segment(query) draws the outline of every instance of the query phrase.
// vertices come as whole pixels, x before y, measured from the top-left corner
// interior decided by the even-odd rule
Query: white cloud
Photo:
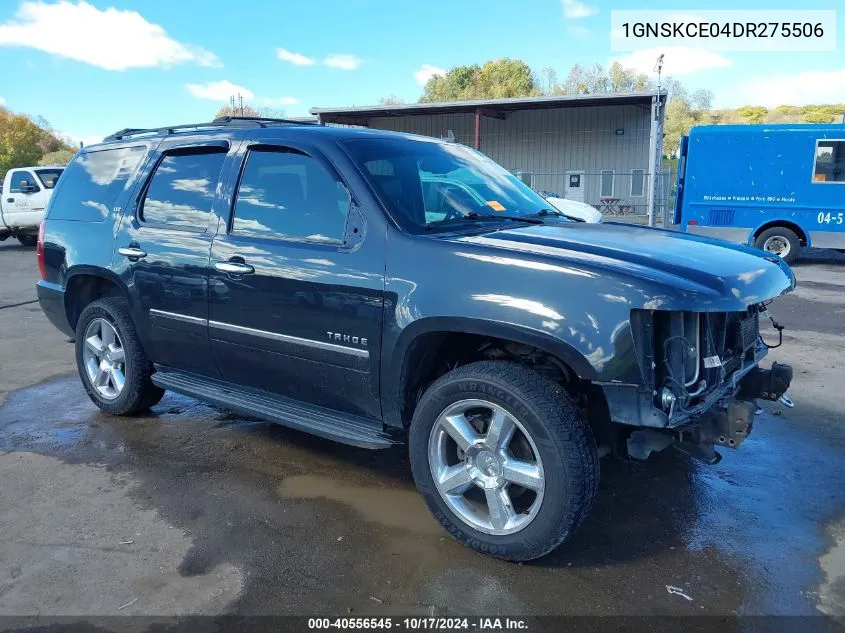
[[[651,75],[656,61],[660,54],[664,54],[663,75],[676,77],[686,75],[705,69],[729,68],[734,64],[732,60],[716,52],[680,46],[644,49],[611,59],[611,62],[617,61],[624,67],[633,69]]]
[[[298,98],[289,96],[281,96],[283,97],[272,98],[266,97],[262,99],[263,104],[269,106],[289,106],[298,104],[300,102]]]
[[[186,88],[189,93],[196,98],[218,101],[228,101],[231,96],[236,96],[240,94],[244,100],[250,100],[254,97],[254,93],[245,87],[232,83],[227,80],[221,80],[223,81],[211,82],[204,84],[186,84]]]
[[[342,70],[355,70],[359,68],[362,62],[358,57],[350,54],[330,54],[325,57],[322,63],[326,66]]]
[[[212,52],[181,43],[169,37],[161,26],[149,22],[137,12],[108,8],[102,11],[83,1],[76,3],[65,0],[49,4],[40,0],[22,3],[12,19],[0,25],[0,45],[28,47],[93,65],[107,70],[120,71],[132,68],[163,66],[190,62],[203,66],[214,66],[220,63]]]
[[[414,75],[418,84],[424,87],[433,76],[445,75],[447,71],[445,69],[428,64],[422,64],[419,70],[415,71]]]
[[[729,102],[733,106],[753,104],[774,107],[780,105],[802,105],[828,103],[845,103],[845,69],[830,71],[808,71],[795,74],[762,76],[744,81],[733,90],[723,92],[722,101]]]
[[[564,16],[568,19],[582,19],[597,14],[599,11],[598,7],[584,3],[579,0],[561,0],[563,8]]]
[[[4,97],[0,96],[0,106],[1,106],[5,105],[6,101]]]
[[[289,62],[298,66],[311,66],[315,64],[315,60],[304,55],[292,52],[282,48],[277,48],[276,52],[278,59]]]
[[[56,131],[56,136],[77,149],[81,143],[86,146],[99,143],[103,140],[103,136],[99,135],[83,135],[61,131]]]
[[[211,180],[204,178],[201,179],[197,178],[187,178],[183,179],[174,179],[171,184],[171,187],[176,190],[209,195],[211,194],[210,188]]]

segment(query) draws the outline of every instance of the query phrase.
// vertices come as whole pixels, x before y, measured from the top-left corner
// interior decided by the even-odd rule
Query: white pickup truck
[[[64,168],[60,166],[37,166],[10,169],[5,176],[2,187],[2,197],[0,197],[0,242],[10,237],[16,237],[23,246],[35,246],[40,223],[44,216],[46,205]]]

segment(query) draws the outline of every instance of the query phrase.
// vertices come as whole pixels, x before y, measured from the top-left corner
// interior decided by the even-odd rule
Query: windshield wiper
[[[563,217],[569,220],[579,222],[577,221],[583,222],[583,219],[568,215],[559,210],[555,209],[544,208],[533,215],[543,217],[552,216]]]
[[[475,221],[484,220],[503,220],[516,221],[531,224],[544,224],[543,220],[536,217],[511,215],[493,214],[482,214],[474,211],[465,215],[448,220],[442,220],[437,222],[431,223],[426,226],[427,231],[433,230],[444,226],[448,226],[459,222],[462,220],[471,220]]]
[[[536,217],[498,214],[483,214],[473,211],[464,216],[464,218],[473,220],[490,219],[501,219],[524,222],[532,224],[544,224],[543,220]]]

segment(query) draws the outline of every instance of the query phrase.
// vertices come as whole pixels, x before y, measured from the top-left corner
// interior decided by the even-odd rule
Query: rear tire
[[[17,239],[22,246],[27,247],[33,247],[37,245],[37,236],[33,235],[18,235]]]
[[[112,297],[94,301],[84,309],[77,323],[75,348],[77,365],[82,382],[89,397],[103,411],[115,415],[127,415],[146,410],[158,403],[164,395],[164,390],[154,385],[149,378],[153,372],[152,363],[148,360],[138,337],[125,300],[121,298]]]
[[[790,229],[785,227],[772,227],[764,231],[756,238],[755,243],[756,247],[781,257],[788,264],[792,265],[798,258],[801,252],[801,244],[800,239],[796,233]]]
[[[415,411],[410,431],[410,460],[416,485],[433,515],[457,541],[481,553],[511,561],[526,561],[540,557],[555,549],[577,529],[588,514],[598,490],[599,464],[595,440],[589,425],[562,387],[543,375],[511,362],[484,361],[462,366],[442,376],[427,389]]]

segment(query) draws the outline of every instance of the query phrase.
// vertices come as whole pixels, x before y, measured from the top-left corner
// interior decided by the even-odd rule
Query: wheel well
[[[549,377],[563,387],[582,410],[592,429],[599,444],[614,447],[621,441],[617,426],[611,423],[608,406],[601,387],[579,377],[575,371],[563,360],[544,350],[530,345],[496,337],[460,332],[430,332],[420,336],[412,342],[405,356],[401,372],[402,389],[401,418],[408,426],[418,402],[429,385],[442,375],[459,366],[482,360],[499,360],[512,362],[528,367]]]
[[[410,346],[405,356],[401,373],[402,395],[402,419],[408,421],[412,418],[415,407],[426,388],[437,378],[456,367],[480,360],[505,360],[524,365],[551,377],[574,395],[578,394],[579,380],[576,374],[565,362],[541,349],[525,344],[490,336],[457,332],[430,332],[417,337]]]
[[[96,275],[80,274],[74,276],[69,280],[65,290],[65,308],[68,322],[74,330],[80,315],[87,305],[96,300],[106,297],[124,296],[119,287],[114,281]]]
[[[784,220],[778,220],[763,225],[755,232],[753,236],[755,240],[761,234],[770,228],[779,227],[787,228],[793,231],[798,236],[802,246],[807,246],[807,237],[805,233],[797,224]]]

